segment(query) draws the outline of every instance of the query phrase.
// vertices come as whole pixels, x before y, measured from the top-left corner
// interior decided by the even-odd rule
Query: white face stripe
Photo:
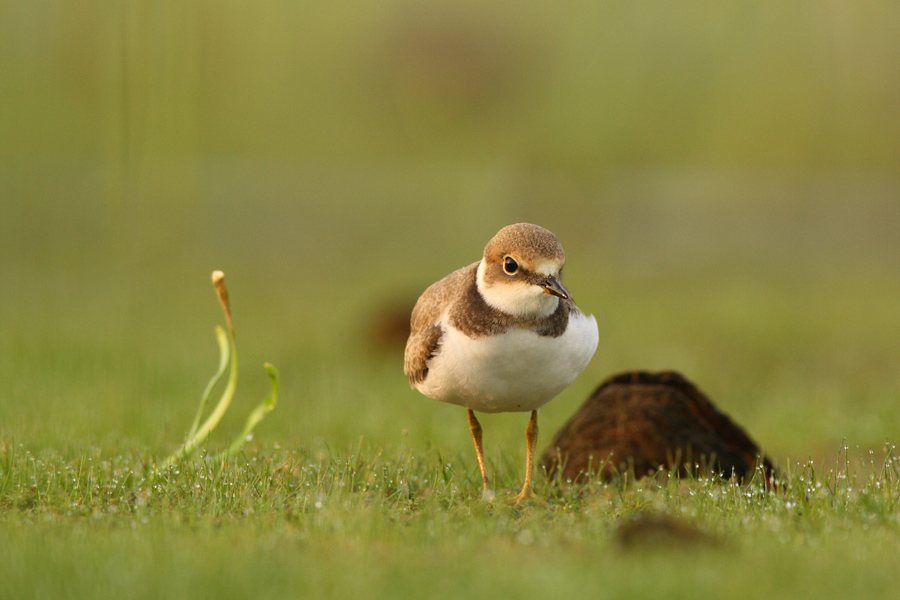
[[[549,294],[540,286],[527,284],[520,281],[501,281],[489,286],[485,282],[486,265],[483,259],[477,269],[476,283],[478,290],[488,305],[507,314],[519,316],[538,317],[542,318],[551,315],[558,307],[559,298]]]
[[[542,261],[537,263],[529,269],[533,272],[548,276],[552,275],[557,277],[563,265],[556,261]]]

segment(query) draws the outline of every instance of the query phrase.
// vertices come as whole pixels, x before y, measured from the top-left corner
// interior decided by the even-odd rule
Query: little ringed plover
[[[474,412],[532,412],[525,436],[527,453],[525,481],[516,503],[532,497],[533,461],[538,432],[537,411],[569,385],[588,364],[598,345],[598,330],[595,318],[582,313],[560,280],[566,256],[556,235],[541,227],[523,223],[505,226],[487,243],[481,260],[453,272],[426,289],[412,311],[411,332],[405,351],[404,370],[412,386],[430,398],[466,407],[483,483],[483,498],[490,503],[494,497],[484,458],[481,427]]]

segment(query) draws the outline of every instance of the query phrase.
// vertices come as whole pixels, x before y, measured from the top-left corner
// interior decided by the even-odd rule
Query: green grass
[[[891,597],[897,585],[900,500],[895,461],[883,467],[885,443],[900,432],[897,278],[891,274],[897,249],[878,234],[897,208],[833,197],[825,208],[793,199],[799,226],[775,205],[738,199],[714,212],[700,200],[680,204],[675,220],[663,199],[680,188],[648,175],[609,186],[620,198],[658,188],[636,220],[627,204],[566,205],[586,216],[585,223],[561,220],[556,228],[570,256],[566,282],[582,306],[599,316],[602,344],[586,373],[541,412],[541,449],[601,379],[623,368],[680,369],[740,423],[784,471],[785,484],[774,494],[706,481],[682,482],[668,480],[555,489],[539,475],[537,490],[552,507],[484,507],[463,410],[424,398],[407,387],[399,347],[371,348],[368,335],[376,313],[367,303],[409,298],[438,274],[475,258],[485,236],[466,227],[479,208],[460,207],[444,222],[417,233],[394,228],[411,196],[370,206],[254,205],[269,222],[224,200],[200,202],[219,236],[209,234],[205,220],[189,216],[173,233],[166,207],[123,208],[120,213],[89,205],[57,221],[50,200],[14,207],[19,228],[4,243],[0,352],[0,588],[20,597],[177,597],[210,593],[223,597],[506,597],[529,594],[616,597],[652,596],[816,598],[828,595]],[[209,453],[224,449],[269,387],[262,364],[270,361],[281,370],[281,395],[277,409],[259,425],[242,458],[223,465],[191,462],[154,477],[153,467],[182,445],[203,387],[217,364],[213,327],[223,321],[207,277],[220,266],[228,275],[241,361],[241,382],[231,410],[210,440]],[[486,451],[497,487],[511,498],[523,475],[525,414],[483,417]],[[711,538],[625,546],[618,541],[618,529],[645,512],[682,519]],[[83,229],[95,245],[29,245],[31,235],[77,241]],[[543,223],[552,215],[517,205],[496,212]],[[320,225],[311,232],[327,251],[296,237],[306,218]],[[371,174],[358,186],[380,190],[381,175]],[[417,176],[436,191],[444,175]],[[404,256],[422,257],[401,269],[395,265]],[[594,236],[589,226],[598,221],[608,235]],[[376,243],[374,251],[360,254],[361,240]],[[263,190],[272,181],[256,172],[254,179]],[[301,191],[303,175],[289,184]]]
[[[265,449],[216,464],[197,460],[157,471],[152,456],[138,452],[106,456],[98,450],[71,453],[35,452],[8,440],[0,452],[0,524],[5,542],[0,550],[0,587],[16,597],[175,597],[203,591],[223,598],[304,596],[327,597],[507,597],[525,593],[593,597],[632,597],[637,594],[706,597],[816,598],[826,591],[887,598],[900,577],[894,568],[900,536],[900,466],[891,453],[884,461],[843,451],[836,463],[817,467],[810,463],[787,465],[776,492],[754,484],[744,487],[709,479],[684,481],[661,474],[645,481],[552,486],[539,476],[538,492],[549,499],[549,508],[538,505],[515,508],[508,503],[518,478],[501,468],[498,486],[509,491],[494,507],[480,502],[475,470],[432,449],[417,450],[401,445],[389,450],[364,444],[339,449],[303,450]],[[665,514],[689,528],[691,535],[674,535],[661,528],[625,545],[622,532],[644,517]]]

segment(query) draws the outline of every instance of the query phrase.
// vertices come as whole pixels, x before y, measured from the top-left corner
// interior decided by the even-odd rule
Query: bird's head
[[[522,223],[504,227],[487,244],[477,274],[478,289],[489,305],[505,313],[525,317],[547,317],[555,311],[561,298],[566,300],[570,295],[560,281],[565,259],[563,248],[554,234],[544,228],[534,225]]]

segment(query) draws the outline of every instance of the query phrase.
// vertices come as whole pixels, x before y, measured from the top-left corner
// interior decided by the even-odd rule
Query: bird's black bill
[[[556,277],[548,276],[544,282],[541,285],[544,289],[546,293],[557,296],[563,299],[568,299],[569,295],[568,291]]]

